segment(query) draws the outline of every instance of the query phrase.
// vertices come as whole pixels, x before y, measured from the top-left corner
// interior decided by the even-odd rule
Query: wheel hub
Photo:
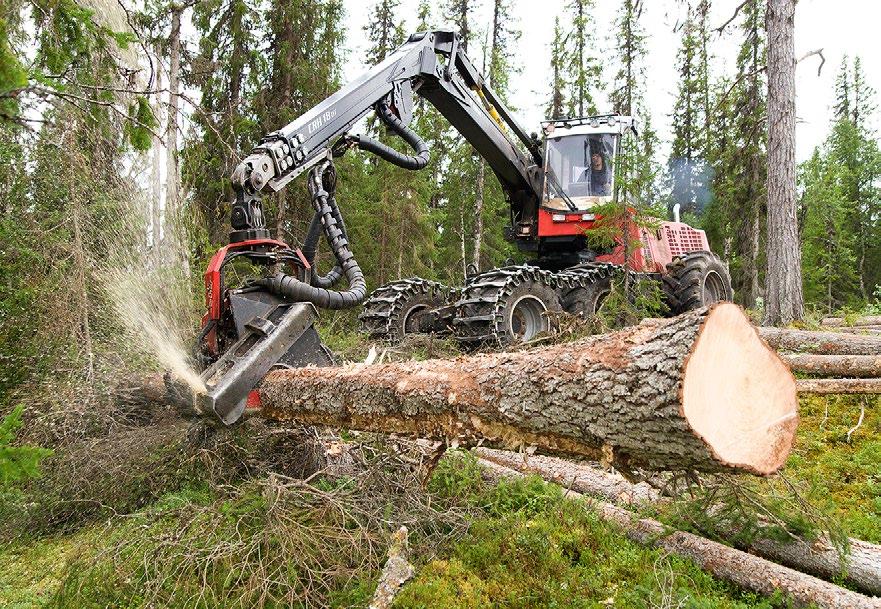
[[[517,341],[524,342],[528,341],[541,332],[547,330],[548,326],[547,318],[544,314],[547,310],[545,304],[537,297],[530,295],[523,295],[512,306],[509,323],[512,333]]]
[[[703,304],[707,305],[719,302],[725,299],[725,293],[724,282],[721,276],[715,271],[709,271],[704,279],[703,294]]]

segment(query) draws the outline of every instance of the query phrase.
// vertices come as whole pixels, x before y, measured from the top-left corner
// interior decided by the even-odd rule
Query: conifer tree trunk
[[[178,202],[180,187],[178,166],[177,147],[180,77],[180,44],[182,7],[176,4],[171,6],[171,29],[169,37],[169,69],[168,73],[169,97],[166,133],[166,187],[165,208],[166,218],[173,218],[178,210]],[[186,258],[180,261],[185,271],[189,268]],[[175,250],[174,255],[183,254]]]
[[[787,324],[803,317],[804,311],[801,272],[801,255],[796,210],[795,137],[795,67],[794,34],[795,0],[768,0],[766,13],[768,93],[768,168],[767,185],[768,207],[768,236],[767,253],[768,257],[765,323],[769,325]]]

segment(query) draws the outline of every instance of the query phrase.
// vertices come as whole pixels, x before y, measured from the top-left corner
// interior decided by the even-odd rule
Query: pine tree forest
[[[846,13],[871,23],[881,10],[853,0],[807,5],[794,0],[137,0],[0,0],[0,549],[0,607],[372,607],[881,607],[881,118],[875,53],[865,53],[865,27],[819,40],[809,33]],[[332,128],[335,134],[313,151],[305,144]],[[817,95],[830,100],[822,118],[813,111]]]

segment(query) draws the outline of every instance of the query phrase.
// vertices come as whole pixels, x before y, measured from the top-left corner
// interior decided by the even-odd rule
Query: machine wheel
[[[596,315],[605,298],[610,294],[612,277],[618,268],[615,264],[589,263],[568,269],[558,274],[558,282],[561,286],[562,301],[563,311],[586,318]]]
[[[454,330],[458,341],[472,345],[488,344],[494,346],[502,346],[529,341],[542,332],[550,330],[551,322],[547,314],[563,310],[552,273],[527,265],[521,265],[495,269],[485,272],[469,281],[456,305],[456,315],[453,321]]]
[[[392,282],[375,290],[364,303],[362,313],[358,316],[361,322],[362,330],[374,338],[384,339],[393,342],[399,341],[407,334],[417,333],[419,329],[419,318],[422,313],[446,305],[450,290],[439,283],[419,278],[413,278]]]
[[[730,276],[726,265],[712,252],[700,251],[686,254],[673,260],[667,267],[667,273],[663,277],[663,288],[666,300],[672,314],[676,315],[721,301],[730,301],[733,297]]]

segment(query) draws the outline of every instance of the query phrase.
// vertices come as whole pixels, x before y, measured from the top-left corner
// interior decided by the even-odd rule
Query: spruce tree
[[[707,144],[714,172],[712,178],[712,199],[701,224],[707,229],[713,249],[722,252],[729,262],[736,300],[746,306],[754,306],[760,294],[763,221],[765,204],[766,146],[766,104],[764,70],[765,63],[764,18],[764,0],[751,0],[742,7],[739,27],[741,42],[736,62],[736,72],[732,79],[719,81],[712,96],[712,126]]]
[[[571,116],[586,116],[597,112],[594,94],[602,88],[601,67],[596,55],[596,29],[591,16],[594,5],[593,0],[571,0],[566,9],[571,20],[571,27],[566,34],[566,55],[569,59],[566,65],[567,78],[568,104],[567,112]]]
[[[651,117],[645,99],[646,70],[645,66],[646,36],[640,20],[644,6],[641,0],[622,0],[616,21],[617,33],[616,59],[617,70],[610,98],[614,112],[624,115],[633,116],[637,123],[637,135],[624,135],[619,161],[621,165],[618,172],[617,188],[619,196],[646,209],[657,202],[657,179],[659,172],[654,154],[659,141],[651,125]]]
[[[204,241],[197,242],[195,251],[197,266],[204,265],[216,245],[226,241],[229,229],[229,202],[232,197],[229,178],[241,155],[251,149],[268,128],[256,120],[252,102],[257,92],[269,81],[267,59],[261,48],[268,35],[262,25],[257,7],[246,0],[207,0],[194,5],[193,25],[199,37],[198,50],[191,63],[191,68],[184,80],[187,85],[199,91],[200,102],[198,111],[193,113],[192,119],[198,135],[187,143],[182,152],[182,179],[192,194],[188,204],[188,215],[202,218],[206,232]]]
[[[710,180],[708,138],[709,109],[707,92],[709,88],[708,57],[705,44],[707,23],[701,11],[707,7],[702,1],[697,11],[688,3],[686,19],[681,29],[681,45],[677,55],[677,67],[679,74],[678,89],[672,117],[673,139],[668,167],[671,185],[673,203],[680,203],[683,213],[699,216],[710,199]]]
[[[566,104],[564,93],[565,85],[564,80],[566,56],[564,34],[560,24],[559,17],[555,17],[555,22],[551,47],[550,65],[551,69],[551,93],[546,112],[547,117],[553,119],[559,119],[564,117]]]

